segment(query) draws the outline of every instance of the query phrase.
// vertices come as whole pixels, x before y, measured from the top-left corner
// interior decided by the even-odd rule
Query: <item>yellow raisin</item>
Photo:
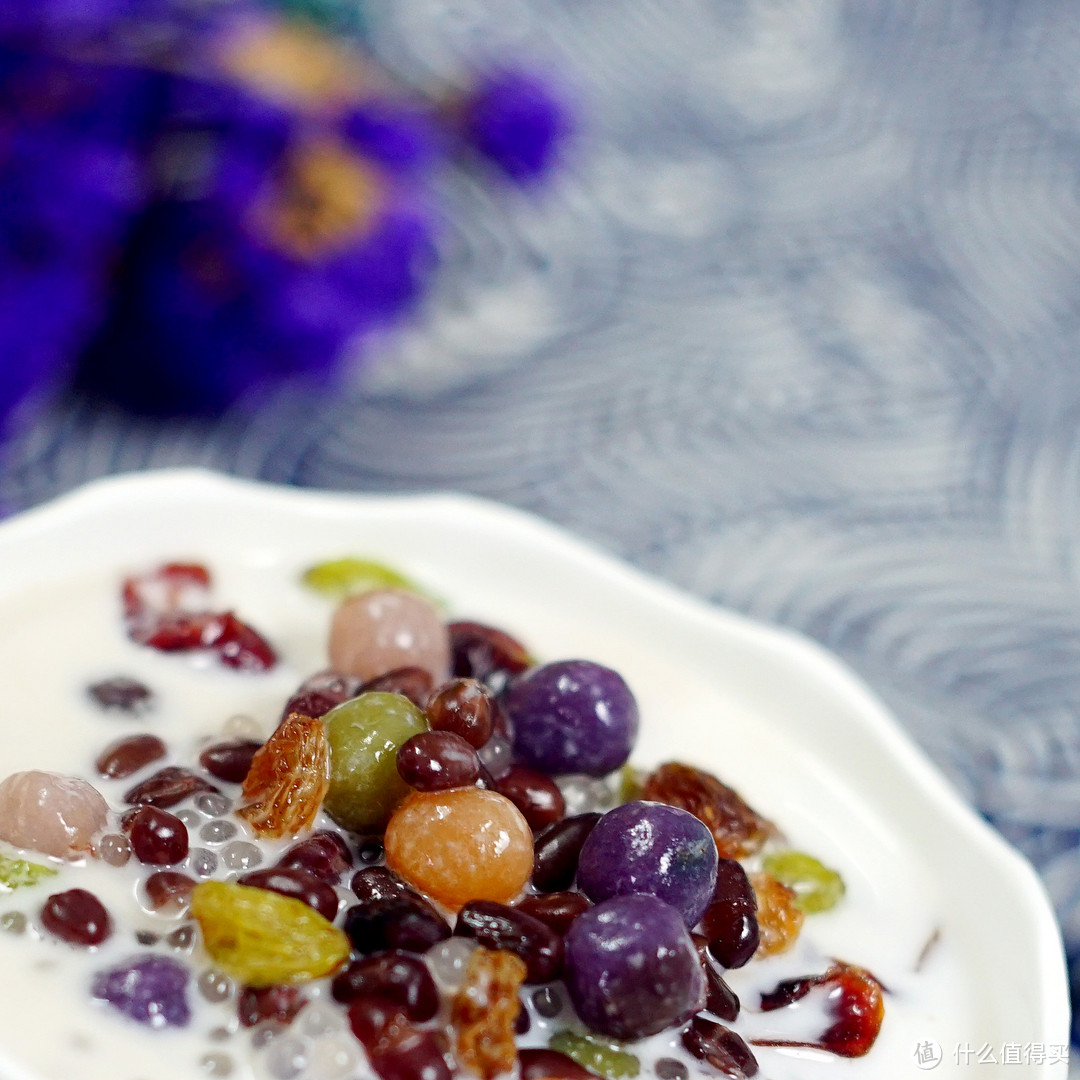
[[[236,813],[246,819],[259,836],[276,837],[294,834],[312,825],[329,788],[330,776],[330,748],[322,721],[292,712],[256,753],[243,783],[242,794],[249,802]]]
[[[331,974],[349,957],[350,943],[345,933],[301,901],[266,890],[230,882],[208,881],[197,885],[191,893],[190,912],[200,925],[204,945],[215,963],[238,981],[253,987],[302,983]]]
[[[463,983],[453,1000],[451,1008],[451,1021],[456,1033],[457,1056],[464,1067],[484,1080],[491,1080],[500,1074],[511,1072],[516,1062],[515,1024],[520,1008],[519,992],[526,974],[526,965],[518,956],[505,951],[489,950],[481,947],[476,949],[470,958]]]
[[[800,933],[805,915],[798,905],[798,896],[795,891],[765,872],[748,875],[755,892],[758,907],[757,916],[760,938],[757,956],[766,956],[784,952],[792,946]]]
[[[740,859],[759,851],[767,839],[777,834],[775,826],[750,807],[737,792],[709,773],[691,766],[678,763],[669,763],[661,766],[646,778],[639,799],[665,803],[688,811],[707,825],[713,835],[720,857]]]

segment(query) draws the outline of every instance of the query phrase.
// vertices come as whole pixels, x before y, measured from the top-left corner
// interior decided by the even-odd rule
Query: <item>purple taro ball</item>
[[[694,944],[679,912],[656,898],[645,894],[614,897],[578,915],[565,936],[564,979],[576,1012],[588,1029],[619,1040],[632,1040],[652,1035],[674,1025],[681,1025],[704,1006],[706,991],[705,975]]]
[[[643,893],[654,896],[680,911],[689,929],[696,925],[710,903],[716,886],[718,857],[715,841],[708,827],[693,815],[682,809],[654,802],[633,801],[619,806],[604,815],[587,838],[580,854],[577,879],[579,887],[595,904],[621,894]]]
[[[518,762],[548,774],[583,773],[601,777],[627,762],[638,728],[638,706],[629,688],[618,672],[589,661],[569,659],[534,668],[513,683],[503,702],[514,727],[514,751]]]
[[[133,1020],[158,1028],[168,1026],[183,1027],[190,1022],[190,1011],[185,994],[189,973],[183,965],[166,957],[148,956],[97,974],[92,987],[93,996],[107,1001]]]

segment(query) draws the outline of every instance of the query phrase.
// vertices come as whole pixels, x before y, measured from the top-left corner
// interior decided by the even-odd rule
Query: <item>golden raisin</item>
[[[748,875],[755,892],[758,908],[757,913],[760,941],[756,956],[765,956],[783,952],[792,946],[800,933],[805,913],[797,906],[798,894],[793,890],[764,872]]]
[[[272,837],[291,835],[312,826],[329,787],[331,753],[322,721],[292,712],[255,754],[242,787],[242,794],[249,802],[236,812],[248,821],[259,836]]]
[[[255,987],[302,983],[331,974],[349,957],[350,943],[344,932],[301,901],[260,888],[221,881],[207,881],[195,886],[191,894],[190,913],[199,923],[205,948],[217,965],[240,982]]]
[[[732,789],[707,772],[680,763],[669,763],[661,766],[647,777],[640,796],[642,800],[660,802],[686,810],[704,822],[712,832],[720,857],[738,859],[759,851],[767,839],[777,834],[775,826],[756,812]]]
[[[520,1009],[519,991],[526,974],[526,964],[517,956],[505,951],[493,951],[481,947],[476,949],[470,958],[463,983],[451,1004],[451,1021],[456,1033],[456,1049],[459,1060],[466,1069],[486,1080],[511,1071],[516,1063],[515,1025]]]

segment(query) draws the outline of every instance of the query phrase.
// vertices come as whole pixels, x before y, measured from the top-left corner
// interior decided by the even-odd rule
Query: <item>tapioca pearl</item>
[[[255,718],[245,714],[235,714],[226,719],[222,727],[222,733],[230,738],[262,741],[262,726]]]
[[[125,865],[132,858],[132,849],[129,840],[121,834],[110,833],[105,835],[97,842],[96,851],[99,858],[107,864],[116,867]]]
[[[352,1075],[360,1064],[360,1056],[356,1046],[356,1041],[348,1032],[338,1032],[313,1040],[308,1050],[308,1057],[305,1080],[344,1080]]]
[[[165,939],[167,943],[173,950],[187,952],[193,949],[198,939],[198,934],[194,924],[188,923],[171,932]]]
[[[228,1055],[217,1051],[203,1055],[199,1060],[199,1065],[204,1074],[211,1077],[227,1077],[231,1075],[234,1069],[233,1059]]]
[[[205,792],[196,797],[195,805],[199,812],[210,817],[219,817],[227,813],[232,809],[233,801],[223,794],[216,792]]]
[[[16,911],[8,911],[0,915],[0,930],[11,934],[20,935],[25,933],[27,929],[28,923],[27,917],[24,913]]]
[[[199,830],[199,839],[208,844],[220,844],[232,839],[236,836],[238,831],[237,827],[233,822],[219,818],[205,823]]]
[[[341,1009],[329,1006],[315,1000],[305,1005],[299,1014],[293,1027],[298,1034],[316,1039],[338,1032],[347,1031],[347,1022]]]
[[[235,841],[227,846],[222,853],[222,861],[228,870],[237,871],[244,871],[253,869],[261,864],[263,860],[261,851],[255,844],[245,841]]]
[[[263,1050],[285,1033],[288,1029],[285,1025],[275,1022],[266,1022],[261,1024],[252,1031],[251,1042],[252,1048],[257,1051]]]
[[[508,739],[500,735],[493,735],[477,753],[481,762],[495,780],[499,780],[506,776],[510,769],[512,764],[513,753],[511,744]]]
[[[275,1080],[295,1080],[303,1074],[308,1063],[308,1047],[305,1041],[290,1035],[285,1035],[272,1041],[264,1052],[263,1065],[267,1075]]]
[[[574,816],[589,812],[604,811],[612,806],[615,800],[611,788],[601,779],[581,774],[573,774],[560,778],[558,784],[565,802],[567,816]]]
[[[186,866],[189,872],[198,878],[204,879],[213,876],[218,867],[218,859],[214,852],[204,848],[193,848],[189,854]]]
[[[219,1003],[229,999],[236,993],[236,985],[230,977],[218,969],[211,968],[202,972],[197,981],[197,987],[200,994],[204,999],[212,1003]]]
[[[563,1011],[564,1001],[562,996],[556,988],[548,986],[534,991],[532,995],[532,1002],[538,1014],[546,1019],[553,1019]]]
[[[664,1057],[657,1060],[654,1067],[656,1075],[660,1080],[689,1080],[689,1069],[684,1063],[676,1059]]]
[[[203,822],[203,817],[196,811],[190,808],[182,808],[176,812],[175,816],[182,821],[187,829],[193,831],[199,828]]]
[[[459,937],[452,937],[433,946],[425,955],[425,959],[438,988],[444,994],[452,996],[463,984],[469,960],[479,944],[473,940]]]

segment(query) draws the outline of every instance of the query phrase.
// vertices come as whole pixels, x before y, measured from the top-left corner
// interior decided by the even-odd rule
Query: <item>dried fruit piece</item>
[[[843,880],[838,872],[827,867],[814,857],[798,851],[783,851],[770,854],[763,861],[763,869],[774,878],[795,891],[797,906],[806,913],[819,913],[829,910],[837,904],[844,894],[845,888]]]
[[[804,919],[803,911],[798,907],[795,891],[766,873],[758,873],[749,876],[757,901],[757,919],[760,941],[756,955],[766,956],[784,952],[792,946],[799,935]]]
[[[661,802],[687,810],[705,823],[713,834],[720,856],[728,858],[743,858],[760,850],[766,840],[778,833],[775,826],[757,813],[733,790],[705,771],[679,763],[669,763],[661,766],[646,778],[640,799]]]
[[[880,982],[867,970],[838,961],[821,975],[783,981],[771,992],[761,996],[761,1010],[768,1011],[786,1006],[804,997],[814,988],[830,988],[826,1006],[834,1021],[816,1042],[792,1042],[780,1040],[757,1040],[754,1045],[777,1046],[805,1046],[819,1048],[844,1057],[860,1057],[870,1050],[878,1035],[884,1015],[883,988]]]
[[[636,1056],[620,1049],[617,1045],[592,1036],[562,1030],[553,1035],[549,1042],[549,1048],[567,1056],[579,1065],[595,1074],[614,1080],[636,1077],[640,1070],[640,1062]]]
[[[34,863],[21,859],[14,859],[0,854],[0,894],[25,886],[32,886],[49,877],[55,876],[57,871],[49,867]]]
[[[513,1069],[516,1059],[515,1024],[521,1007],[518,995],[526,973],[525,963],[512,953],[481,948],[475,950],[469,960],[463,984],[454,997],[451,1006],[451,1021],[456,1033],[456,1049],[459,1060],[468,1070],[487,1080]]]
[[[216,788],[204,779],[181,767],[170,766],[160,770],[128,791],[124,796],[125,801],[132,805],[149,805],[162,809],[166,809],[179,803],[199,791],[217,792]]]
[[[384,588],[397,588],[424,594],[422,590],[405,576],[385,564],[372,560],[353,557],[345,557],[319,563],[304,571],[301,581],[315,591],[334,599],[340,599],[370,590]]]
[[[192,892],[190,913],[200,924],[205,947],[217,965],[239,981],[254,987],[305,982],[333,973],[347,958],[350,946],[346,934],[302,902],[267,890],[221,881],[210,881],[198,884]]]
[[[254,755],[251,767],[243,783],[242,792],[249,803],[237,810],[237,814],[249,822],[260,837],[292,835],[312,825],[329,788],[330,772],[330,748],[322,721],[294,713],[289,716]]]
[[[11,774],[0,785],[0,839],[15,846],[62,858],[91,848],[94,836],[105,827],[108,808],[102,796],[86,780],[33,770]]]
[[[697,1016],[683,1034],[682,1041],[685,1048],[698,1059],[707,1063],[723,1075],[734,1080],[743,1080],[758,1073],[758,1064],[753,1054],[739,1035],[717,1022]]]

